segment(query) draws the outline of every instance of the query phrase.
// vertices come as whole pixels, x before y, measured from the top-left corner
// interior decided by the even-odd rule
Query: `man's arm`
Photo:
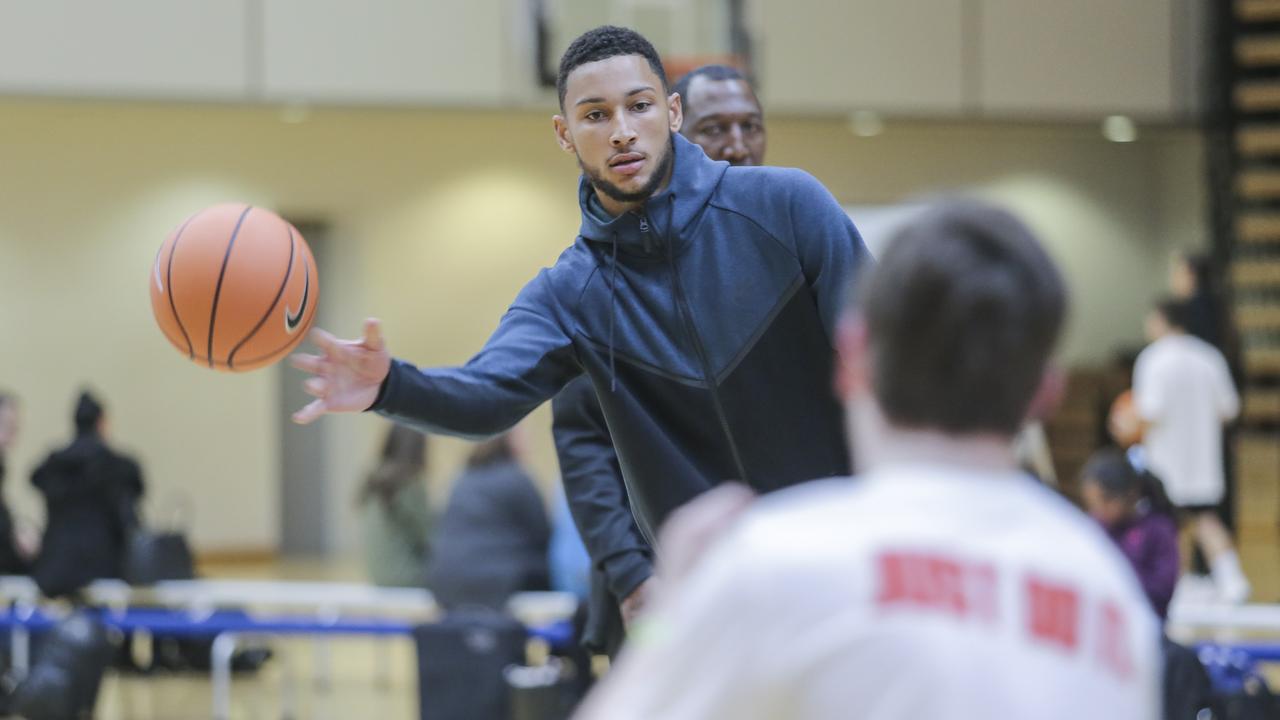
[[[553,401],[553,432],[565,491],[572,515],[595,566],[604,572],[610,592],[621,602],[634,598],[637,591],[653,574],[652,551],[636,524],[630,508],[617,457],[594,390],[587,377],[580,377],[569,384]],[[643,602],[624,603],[638,607]]]
[[[318,398],[293,416],[298,423],[308,423],[329,412],[359,412],[367,409],[425,431],[480,439],[507,430],[543,402],[554,396],[567,381],[581,372],[544,271],[523,289],[482,350],[462,367],[421,369],[402,361],[391,361],[376,320],[367,321],[363,340],[343,342],[320,330],[312,334],[324,356],[302,355],[293,357],[293,365],[314,375],[303,384],[308,393]]]
[[[834,328],[844,306],[845,296],[854,278],[872,260],[855,225],[834,197],[817,179],[799,170],[793,170],[794,178],[791,190],[790,216],[791,228],[797,254],[808,285],[816,297],[824,327],[831,338],[835,337]]]
[[[1135,410],[1142,421],[1149,424],[1157,423],[1164,411],[1167,391],[1167,375],[1157,363],[1158,358],[1152,356],[1145,350],[1139,357],[1134,367],[1132,389]]]
[[[1229,422],[1235,419],[1240,411],[1240,399],[1225,358],[1219,355],[1215,364],[1216,376],[1218,408],[1220,419],[1224,422]]]

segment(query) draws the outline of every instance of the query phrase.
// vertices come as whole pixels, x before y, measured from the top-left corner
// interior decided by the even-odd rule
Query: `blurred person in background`
[[[385,586],[422,587],[424,583],[424,570],[428,563],[431,516],[426,488],[427,442],[424,434],[410,428],[393,424],[388,426],[378,465],[366,477],[357,497],[363,529],[367,573],[373,583]]]
[[[1225,357],[1214,346],[1188,333],[1190,310],[1187,303],[1169,298],[1157,304],[1147,317],[1146,334],[1150,344],[1140,353],[1134,368],[1132,409],[1142,424],[1143,456],[1147,468],[1162,481],[1168,497],[1192,523],[1197,544],[1205,556],[1220,600],[1243,603],[1251,592],[1229,534],[1218,513],[1225,494],[1222,436],[1223,426],[1238,415],[1240,403]]]
[[[79,394],[74,411],[75,438],[66,448],[51,453],[33,472],[32,483],[45,499],[47,519],[39,554],[32,575],[47,596],[71,595],[96,578],[121,578],[129,533],[139,526],[138,506],[145,490],[139,463],[109,447],[109,419],[101,403],[89,391]]]
[[[550,589],[548,555],[551,529],[544,503],[524,464],[524,429],[519,428],[476,445],[454,485],[431,542],[432,551],[426,575],[427,586],[446,609],[477,605],[501,610],[511,594]]]
[[[593,652],[613,654],[622,642],[624,624],[630,623],[643,609],[653,589],[653,550],[634,519],[617,455],[590,378],[584,376],[570,383],[553,401],[553,432],[566,496],[574,519],[589,551],[593,573],[589,616],[582,643]],[[737,166],[763,165],[767,139],[763,110],[750,84],[738,69],[720,65],[706,65],[686,73],[671,90],[681,97],[684,117],[679,133],[699,146],[708,157]],[[646,516],[644,524],[655,528],[660,520]],[[655,482],[641,477],[637,482]]]
[[[1187,332],[1218,349],[1226,360],[1232,376],[1238,387],[1244,378],[1241,357],[1240,337],[1234,324],[1225,291],[1210,255],[1181,252],[1174,255],[1170,268],[1169,289],[1172,297],[1187,304]],[[1217,513],[1229,533],[1235,528],[1235,507],[1234,500],[1235,478],[1234,428],[1229,423],[1222,432],[1222,448],[1224,491]],[[1197,546],[1192,555],[1192,572],[1203,574],[1209,567],[1203,551]]]
[[[859,476],[808,483],[751,502],[748,491],[726,484],[677,510],[663,535],[660,570],[663,591],[579,717],[594,720],[729,718],[963,720],[994,718],[1149,720],[1159,717],[1160,637],[1158,623],[1126,560],[1094,522],[1018,468],[1012,440],[1025,420],[1055,403],[1063,382],[1049,363],[1066,312],[1066,289],[1055,265],[1023,224],[1003,211],[975,202],[950,201],[918,217],[899,231],[859,289],[857,305],[845,311],[837,336],[836,386],[845,406]]]
[[[19,407],[17,399],[13,394],[0,390],[0,575],[26,575],[30,569],[31,550],[19,542],[16,525],[3,494],[6,479],[7,457],[16,442],[20,426]]]
[[[558,491],[552,506],[552,532],[549,545],[549,565],[552,590],[574,594],[582,603],[589,600],[591,586],[592,566],[590,557],[575,524],[565,494]]]
[[[1229,349],[1234,343],[1234,332],[1230,324],[1230,316],[1226,309],[1226,301],[1216,281],[1211,258],[1207,255],[1179,253],[1174,256],[1170,270],[1169,287],[1172,297],[1186,303],[1186,332],[1217,348],[1230,361],[1233,356]]]
[[[1180,572],[1180,554],[1175,509],[1165,494],[1162,483],[1152,474],[1135,467],[1123,450],[1108,448],[1095,453],[1082,471],[1081,494],[1085,509],[1104,529],[1129,561],[1160,620],[1165,621]],[[1161,644],[1164,656],[1163,715],[1164,720],[1202,720],[1201,712],[1212,704],[1212,690],[1208,676],[1194,649],[1174,642],[1165,635]]]
[[[1105,530],[1131,563],[1153,608],[1162,620],[1166,617],[1180,571],[1177,522],[1174,517],[1174,509],[1159,480],[1149,473],[1136,469],[1121,450],[1107,449],[1094,454],[1087,463],[1082,473],[1081,494],[1085,509]]]
[[[672,91],[682,97],[683,119],[680,134],[697,145],[713,160],[723,160],[734,166],[758,166],[764,164],[767,136],[762,107],[750,83],[738,69],[723,65],[704,65],[688,72],[674,86]]]

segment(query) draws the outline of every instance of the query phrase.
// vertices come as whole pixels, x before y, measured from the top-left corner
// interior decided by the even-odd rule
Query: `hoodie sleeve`
[[[594,565],[604,573],[611,593],[619,600],[625,599],[646,579],[653,574],[652,553],[636,524],[630,508],[617,457],[594,390],[586,378],[579,378],[567,386],[553,401],[553,433],[565,492],[573,518]]]
[[[429,432],[479,439],[507,430],[541,404],[555,395],[568,381],[581,372],[574,355],[570,338],[558,316],[545,269],[523,289],[481,351],[461,367],[420,369],[404,361],[394,360],[379,397],[371,409],[386,417]]]
[[[856,227],[848,215],[827,189],[816,179],[804,171],[793,170],[790,215],[792,233],[796,251],[807,283],[817,300],[824,327],[832,338],[852,281],[871,258]]]

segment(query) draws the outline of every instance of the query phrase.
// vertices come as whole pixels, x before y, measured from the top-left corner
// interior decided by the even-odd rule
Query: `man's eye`
[[[723,129],[720,125],[704,126],[700,131],[700,134],[713,137],[723,134]]]
[[[605,116],[603,112],[598,110],[588,112],[585,116],[586,119],[592,121],[597,121],[602,120]]]
[[[631,108],[636,111],[641,112],[648,109],[652,104],[652,103],[645,101],[641,101],[636,103]]]

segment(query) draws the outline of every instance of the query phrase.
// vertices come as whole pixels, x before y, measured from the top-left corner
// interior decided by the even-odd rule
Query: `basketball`
[[[171,344],[192,361],[216,370],[243,372],[270,365],[288,354],[306,335],[315,319],[319,288],[314,258],[302,235],[287,222],[269,210],[244,204],[219,204],[196,213],[174,230],[157,252],[150,280],[152,308],[159,328]]]

